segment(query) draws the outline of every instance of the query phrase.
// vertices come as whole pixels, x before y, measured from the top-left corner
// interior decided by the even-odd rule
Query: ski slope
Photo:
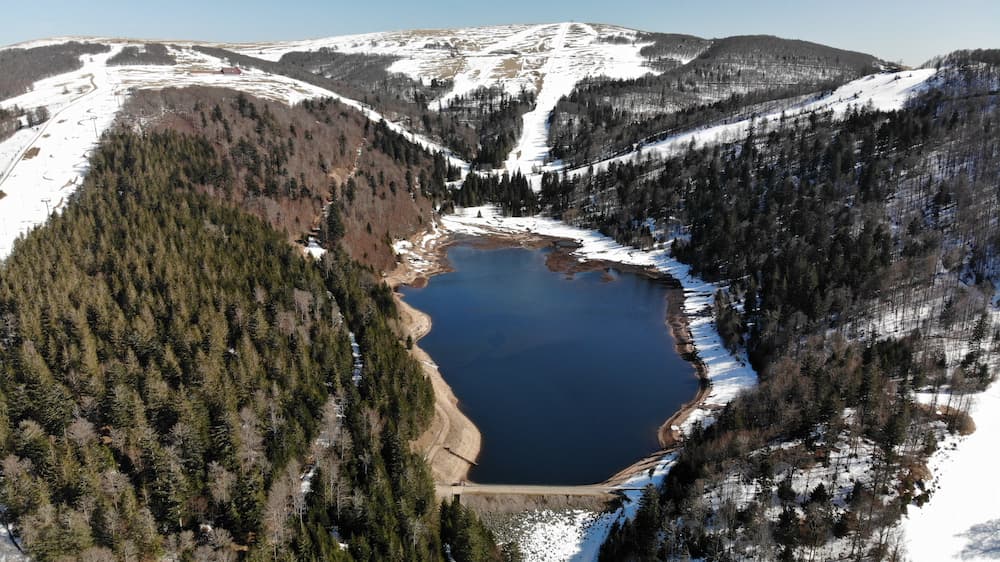
[[[400,58],[387,69],[423,81],[434,79],[453,81],[453,88],[440,98],[429,103],[430,108],[445,107],[456,98],[483,87],[499,87],[514,95],[523,90],[536,93],[536,108],[523,116],[523,135],[506,160],[505,169],[510,172],[519,171],[527,175],[545,165],[548,155],[548,120],[560,98],[571,93],[576,84],[588,77],[605,76],[617,79],[637,78],[652,71],[638,51],[649,43],[639,42],[637,30],[613,26],[567,22],[541,25],[515,25],[449,30],[423,30],[355,35],[294,42],[247,45],[225,45],[227,49],[276,62],[286,53],[294,51],[312,51],[325,48],[340,52],[387,55]]]
[[[411,79],[428,81],[433,78],[453,81],[453,88],[439,100],[432,102],[433,107],[479,88],[498,86],[515,95],[522,89],[536,92],[552,67],[546,68],[552,58],[571,59],[579,76],[604,75],[619,78],[639,76],[649,71],[638,51],[648,43],[637,42],[638,31],[617,26],[577,23],[556,23],[535,25],[520,24],[456,29],[395,31],[331,37],[300,41],[245,44],[225,44],[221,46],[239,53],[277,62],[284,54],[295,51],[313,51],[324,48],[343,53],[385,55],[399,58],[387,71],[408,75]],[[609,38],[625,38],[626,42],[608,43]]]

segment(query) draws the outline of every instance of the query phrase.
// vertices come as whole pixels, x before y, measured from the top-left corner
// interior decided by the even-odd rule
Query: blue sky
[[[961,48],[1000,48],[1000,2],[993,0],[916,0],[887,2],[879,0],[762,0],[510,0],[485,2],[445,0],[354,0],[172,0],[148,2],[135,0],[33,0],[8,2],[1,10],[0,45],[59,35],[107,35],[150,38],[250,41],[305,38],[386,30],[568,21],[611,23],[653,31],[686,33],[707,37],[762,33],[807,40],[870,53],[889,60],[918,64],[935,55]]]

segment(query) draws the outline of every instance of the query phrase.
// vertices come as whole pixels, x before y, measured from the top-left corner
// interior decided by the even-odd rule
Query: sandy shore
[[[421,266],[418,272],[405,258],[385,279],[392,288],[399,312],[403,338],[410,335],[414,343],[411,353],[420,362],[434,389],[435,395],[435,415],[428,430],[413,443],[414,449],[423,453],[431,468],[435,481],[440,484],[454,484],[468,479],[468,473],[480,451],[482,438],[479,429],[459,408],[457,398],[429,356],[418,344],[420,338],[430,331],[432,321],[428,315],[411,307],[395,289],[402,285],[423,286],[431,276],[448,270],[446,250],[452,239],[436,240],[431,247],[421,247],[414,243],[414,253],[419,254]],[[655,270],[599,260],[581,262],[572,256],[573,245],[571,241],[530,234],[497,233],[478,239],[478,243],[490,246],[512,245],[534,247],[551,245],[558,240],[559,251],[551,253],[546,265],[554,271],[573,273],[589,270],[612,268],[640,273],[669,284],[667,326],[674,340],[677,353],[691,363],[701,384],[695,396],[667,419],[658,429],[658,439],[662,448],[612,476],[605,482],[611,484],[623,481],[633,474],[646,470],[665,454],[679,445],[683,437],[679,427],[690,414],[702,406],[711,388],[706,367],[697,354],[684,310],[684,292],[678,281]]]
[[[414,341],[411,353],[421,364],[433,387],[435,398],[435,413],[429,428],[413,444],[416,450],[422,451],[431,468],[435,481],[441,483],[457,483],[467,479],[468,473],[479,454],[482,440],[479,428],[458,408],[458,400],[430,357],[416,342],[431,329],[430,317],[412,307],[396,293],[395,297],[404,328]]]
[[[419,345],[419,340],[430,331],[432,323],[428,315],[410,306],[396,289],[402,285],[422,285],[426,283],[426,277],[445,270],[443,247],[426,250],[432,266],[431,270],[417,271],[405,260],[386,276],[386,281],[393,290],[393,294],[400,316],[400,326],[403,338],[410,337],[413,342],[411,354],[421,365],[425,374],[431,382],[434,393],[434,416],[426,431],[412,443],[413,449],[423,454],[430,467],[435,482],[441,484],[454,484],[467,480],[468,473],[480,452],[482,439],[479,429],[458,407],[458,400],[431,358]]]

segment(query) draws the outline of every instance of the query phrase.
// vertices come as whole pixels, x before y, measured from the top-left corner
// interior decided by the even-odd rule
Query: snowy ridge
[[[750,130],[765,131],[769,123],[779,122],[783,117],[789,118],[812,113],[832,111],[835,117],[841,118],[853,108],[860,109],[868,107],[880,111],[893,111],[901,109],[908,100],[927,87],[927,83],[936,73],[936,69],[920,69],[897,72],[869,75],[843,85],[832,92],[791,106],[781,111],[775,111],[753,119],[746,119],[699,128],[674,135],[658,142],[639,147],[629,153],[593,163],[589,167],[577,168],[568,172],[573,176],[584,174],[591,166],[595,172],[606,170],[610,164],[640,161],[647,158],[663,158],[680,154],[692,144],[696,147],[713,144],[738,141],[746,137]],[[545,167],[543,171],[562,171],[562,166],[557,163]]]
[[[239,53],[271,61],[278,61],[284,54],[295,51],[314,51],[323,48],[344,53],[386,55],[400,58],[387,69],[420,80],[440,79],[453,81],[453,89],[439,100],[446,105],[450,99],[482,87],[501,86],[514,95],[523,88],[533,92],[548,73],[543,70],[553,57],[578,66],[581,76],[605,75],[618,78],[640,76],[649,71],[638,52],[646,43],[635,43],[638,31],[617,26],[577,23],[558,23],[535,25],[519,24],[469,28],[430,30],[410,30],[339,36],[300,41],[246,44],[227,44],[221,46]],[[610,37],[632,39],[633,43],[612,43],[599,40]],[[437,100],[430,105],[437,107]]]

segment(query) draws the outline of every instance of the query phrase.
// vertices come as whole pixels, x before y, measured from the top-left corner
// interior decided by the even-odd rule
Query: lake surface
[[[432,316],[433,328],[419,343],[430,354],[458,398],[461,408],[482,431],[483,445],[478,464],[470,473],[470,480],[482,483],[540,484],[588,484],[600,482],[658,448],[657,429],[677,409],[696,394],[697,384],[693,366],[678,356],[666,322],[667,288],[661,283],[630,273],[594,271],[572,276],[550,271],[544,262],[550,249],[532,250],[519,248],[485,249],[463,244],[450,247],[447,255],[455,271],[434,277],[424,289],[402,288],[407,302]]]

